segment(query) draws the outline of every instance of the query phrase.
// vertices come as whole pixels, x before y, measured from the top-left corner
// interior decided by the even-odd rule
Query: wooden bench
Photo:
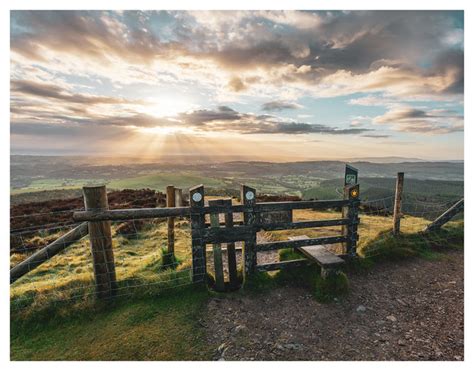
[[[325,245],[314,245],[310,246],[298,247],[295,249],[303,254],[307,259],[316,263],[321,267],[321,276],[326,279],[329,275],[336,274],[340,268],[345,262],[342,258],[326,249]],[[302,236],[289,237],[289,240],[295,241],[296,240],[302,240],[309,239],[309,237],[305,235],[300,235]]]

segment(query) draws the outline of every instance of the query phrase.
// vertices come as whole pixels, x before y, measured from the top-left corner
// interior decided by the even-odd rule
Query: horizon
[[[223,156],[275,162],[313,161],[342,161],[352,158],[374,158],[401,157],[426,161],[464,161],[464,11],[11,11],[11,122],[11,155],[21,152],[35,155],[164,158],[168,156],[193,156],[210,160]]]

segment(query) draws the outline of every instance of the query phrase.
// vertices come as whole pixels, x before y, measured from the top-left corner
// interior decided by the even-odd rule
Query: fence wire
[[[150,294],[154,295],[163,291],[192,284],[191,232],[189,218],[175,218],[175,261],[167,255],[167,224],[165,218],[145,220],[131,220],[111,223],[113,249],[116,277],[114,281],[116,297]],[[392,234],[394,194],[384,197],[361,201],[359,213],[360,218],[358,251],[362,256],[372,257],[387,253],[391,249],[402,248],[407,251],[426,246],[442,247],[462,239],[463,219],[462,213],[439,232],[422,233],[428,224],[452,205],[452,201],[434,202],[408,194],[402,200],[401,236],[395,238]],[[89,236],[75,240],[65,249],[30,272],[11,285],[11,307],[14,312],[26,308],[38,308],[67,301],[80,302],[91,300],[97,295]],[[24,215],[13,215],[11,219],[12,227],[10,237],[11,267],[15,266],[39,250],[72,230],[81,223],[73,223],[72,213],[83,209],[47,212]],[[340,234],[340,226],[323,229],[261,232],[257,236],[260,242],[285,239],[292,235],[306,234],[310,237],[336,235]],[[294,212],[297,220],[307,220],[340,218],[340,210]],[[278,253],[259,254],[259,264],[278,260]],[[212,271],[212,254],[208,254],[207,268]],[[239,215],[235,214],[235,222],[240,222]],[[238,259],[241,264],[241,252],[237,251]],[[238,251],[241,244],[237,243]],[[27,221],[19,223],[23,219]]]
[[[139,294],[158,293],[163,290],[192,284],[191,243],[189,221],[185,219],[176,219],[175,241],[175,260],[167,254],[167,222],[159,220],[133,220],[111,223],[113,252],[113,262],[103,260],[103,264],[115,263],[116,279],[111,283],[116,286],[115,297]],[[98,293],[95,289],[94,268],[88,235],[73,241],[68,247],[13,283],[10,290],[12,311],[27,307],[39,307],[67,301],[85,300],[95,297]],[[33,232],[29,230],[20,232],[16,231],[10,235],[15,242],[11,251],[11,268],[23,261],[42,248],[73,229],[77,224],[52,228],[44,227]],[[101,236],[106,240],[108,236]]]

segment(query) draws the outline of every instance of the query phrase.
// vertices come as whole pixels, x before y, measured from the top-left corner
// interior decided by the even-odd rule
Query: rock
[[[356,309],[357,312],[364,312],[366,311],[366,307],[362,305],[359,305]]]
[[[293,343],[289,343],[283,346],[286,348],[292,350],[298,350],[303,348],[303,345],[301,344]]]
[[[396,322],[397,320],[397,318],[395,316],[391,315],[390,315],[386,317],[386,319],[392,322]]]
[[[225,350],[227,345],[226,343],[222,343],[217,349],[217,350],[219,353],[223,353]]]
[[[239,334],[245,331],[248,328],[244,325],[240,325],[236,326],[233,330],[234,335],[235,334]]]
[[[219,361],[226,361],[225,358],[222,357],[217,360]]]
[[[398,340],[398,345],[403,346],[407,345],[406,344],[405,340],[401,339]]]

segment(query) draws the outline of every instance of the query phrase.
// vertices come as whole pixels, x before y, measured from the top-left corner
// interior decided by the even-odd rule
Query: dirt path
[[[366,274],[350,275],[351,292],[347,297],[331,304],[320,304],[313,299],[307,290],[294,287],[279,288],[256,296],[229,296],[223,299],[213,299],[208,305],[206,319],[203,324],[207,331],[209,344],[215,348],[215,359],[228,360],[462,360],[464,356],[463,271],[463,251],[450,251],[437,261],[417,259],[388,263],[381,263],[374,267]]]

